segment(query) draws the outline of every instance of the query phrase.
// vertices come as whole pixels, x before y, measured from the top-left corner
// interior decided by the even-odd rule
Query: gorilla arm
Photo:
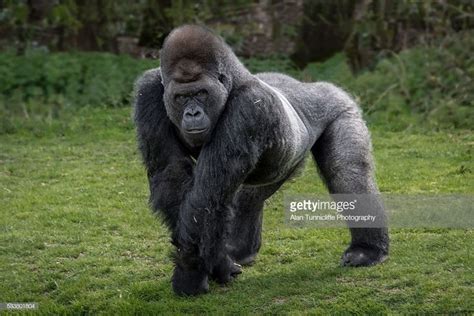
[[[225,251],[225,244],[228,227],[227,223],[231,215],[230,204],[235,194],[250,172],[254,169],[265,146],[266,137],[264,114],[254,106],[255,101],[265,102],[260,92],[258,98],[252,91],[252,87],[243,87],[230,95],[226,108],[222,114],[213,133],[213,138],[202,149],[195,168],[193,186],[186,196],[181,206],[178,226],[179,246],[178,254],[181,260],[186,262],[193,261],[198,257],[202,264],[201,269],[205,269],[207,273],[213,275],[219,282],[224,283],[229,281],[233,263],[229,260]]]
[[[135,108],[134,119],[136,123],[139,146],[147,171],[150,188],[150,202],[154,212],[160,212],[164,221],[174,233],[178,217],[180,205],[185,193],[189,190],[192,181],[193,163],[189,155],[179,141],[175,130],[167,116],[163,100],[164,89],[159,68],[146,71],[137,81],[135,85]]]

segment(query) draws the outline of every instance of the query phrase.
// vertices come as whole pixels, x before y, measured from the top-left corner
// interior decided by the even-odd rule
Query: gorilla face
[[[218,74],[206,69],[194,61],[186,60],[182,60],[175,65],[172,69],[165,69],[162,75],[167,76],[164,97],[164,101],[167,113],[172,122],[179,130],[182,136],[187,143],[194,147],[200,146],[209,140],[216,123],[225,106],[228,96],[228,92],[220,80]]]

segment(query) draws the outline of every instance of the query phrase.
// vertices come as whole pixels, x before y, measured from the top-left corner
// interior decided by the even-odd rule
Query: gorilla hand
[[[189,296],[202,294],[207,293],[209,289],[208,282],[208,276],[206,271],[202,269],[184,269],[181,265],[177,264],[175,267],[172,279],[172,284],[174,292],[178,295],[183,296]]]
[[[223,258],[213,270],[210,276],[213,280],[220,284],[227,284],[235,278],[242,273],[242,266],[236,263],[227,255]]]

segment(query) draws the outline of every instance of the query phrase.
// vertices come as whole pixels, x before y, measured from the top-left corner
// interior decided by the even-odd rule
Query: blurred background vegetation
[[[474,2],[470,0],[438,0],[434,1],[392,0],[241,0],[234,1],[214,0],[191,1],[185,0],[150,0],[128,1],[96,0],[0,0],[0,133],[15,133],[22,130],[33,130],[53,126],[62,113],[85,107],[107,107],[130,106],[133,80],[143,71],[159,65],[159,47],[171,29],[184,23],[195,23],[207,25],[223,36],[252,71],[282,71],[305,81],[327,80],[344,87],[358,99],[369,123],[392,130],[421,129],[473,129],[474,114]]]

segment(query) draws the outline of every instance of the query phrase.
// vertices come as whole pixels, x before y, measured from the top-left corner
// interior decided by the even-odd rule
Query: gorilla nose
[[[196,122],[200,121],[203,117],[203,111],[197,108],[193,108],[195,109],[190,109],[185,112],[184,115],[184,119],[189,122],[193,121]]]

